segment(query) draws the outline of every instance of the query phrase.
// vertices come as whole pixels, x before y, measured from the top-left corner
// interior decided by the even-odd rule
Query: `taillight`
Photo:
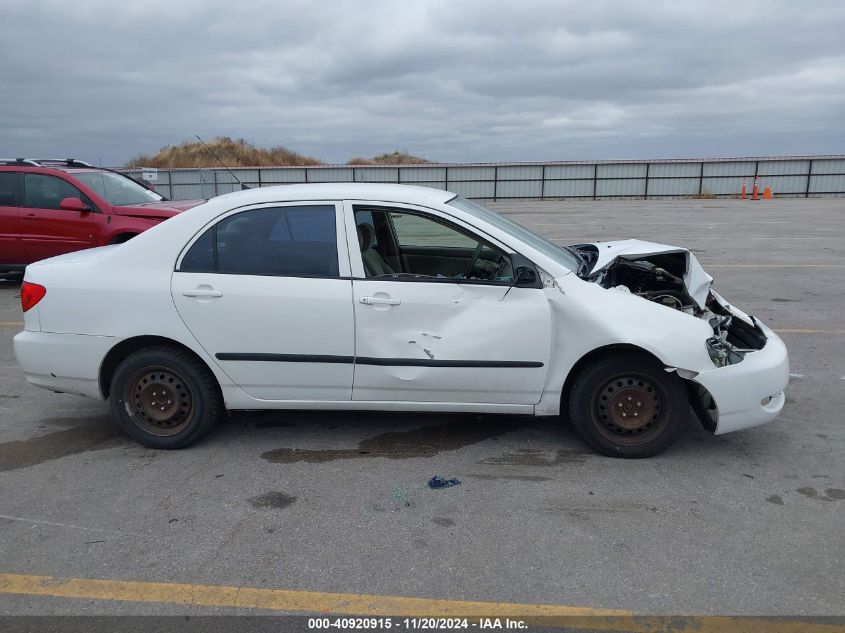
[[[33,283],[24,281],[21,286],[21,299],[22,311],[26,312],[38,304],[44,297],[47,291],[46,287]]]

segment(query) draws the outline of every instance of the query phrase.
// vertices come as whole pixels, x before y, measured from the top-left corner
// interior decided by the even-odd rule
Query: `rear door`
[[[178,312],[200,345],[237,384],[254,398],[278,401],[349,401],[351,397],[354,349],[354,317],[352,307],[352,287],[344,226],[335,202],[298,203],[254,208],[230,214],[202,233],[183,255],[172,278],[172,296]]]
[[[95,246],[95,233],[94,215],[97,211],[90,199],[71,183],[57,176],[37,173],[23,173],[23,200],[21,212],[21,236],[24,255],[28,263],[58,255]],[[60,201],[65,198],[80,198],[91,206],[91,211],[76,211],[60,209]]]
[[[18,173],[10,171],[0,171],[0,265],[5,264],[21,265],[25,263],[20,236],[20,222],[19,218],[20,212],[17,199],[18,183]]]
[[[504,404],[530,405],[539,402],[548,370],[551,342],[551,311],[543,288],[511,287],[512,275],[511,255],[506,248],[434,210],[373,204],[346,203],[347,233],[354,227],[358,235],[358,253],[350,252],[353,273],[356,355],[353,400],[374,401]]]

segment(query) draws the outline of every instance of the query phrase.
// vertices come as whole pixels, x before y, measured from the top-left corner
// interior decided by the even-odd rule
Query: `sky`
[[[279,145],[332,163],[399,150],[441,162],[484,162],[834,154],[845,154],[845,1],[705,1],[495,0],[272,0],[146,0],[135,2],[88,0],[0,0],[0,157],[75,157],[119,167],[135,155],[201,136],[238,136],[263,147]]]

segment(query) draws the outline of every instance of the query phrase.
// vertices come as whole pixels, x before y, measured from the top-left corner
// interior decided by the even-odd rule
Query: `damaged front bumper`
[[[777,417],[786,402],[784,392],[789,380],[789,361],[786,347],[778,335],[758,320],[756,324],[766,337],[765,345],[760,349],[745,354],[742,362],[699,373],[692,380],[698,387],[696,395],[698,399],[696,410],[704,425],[716,434],[722,434],[767,423]]]

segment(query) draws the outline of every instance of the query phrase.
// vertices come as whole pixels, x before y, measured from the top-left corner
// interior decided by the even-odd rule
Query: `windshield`
[[[526,244],[570,270],[578,270],[580,263],[579,259],[571,252],[545,239],[521,225],[476,203],[458,196],[447,203],[474,216],[519,239]]]
[[[162,201],[164,197],[146,188],[125,176],[107,171],[92,171],[90,172],[77,172],[73,175],[111,204],[117,206],[131,205]]]

